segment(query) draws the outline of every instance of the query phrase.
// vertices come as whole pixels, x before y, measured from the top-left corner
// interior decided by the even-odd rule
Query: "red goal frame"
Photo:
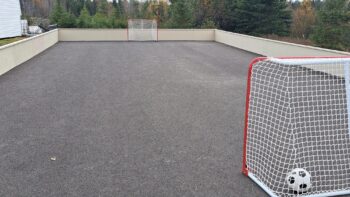
[[[248,72],[247,80],[246,95],[246,102],[245,119],[244,128],[243,147],[243,158],[242,173],[247,176],[248,176],[248,169],[246,159],[247,159],[246,155],[247,151],[248,129],[249,107],[249,103],[251,84],[251,77],[253,65],[261,61],[263,61],[267,59],[267,57],[258,57],[254,59],[253,59],[249,65]]]

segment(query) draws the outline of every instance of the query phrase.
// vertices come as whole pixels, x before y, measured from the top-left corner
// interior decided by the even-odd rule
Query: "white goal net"
[[[250,67],[248,81],[246,119],[243,164],[243,173],[251,178],[271,196],[330,196],[346,194],[350,194],[350,85],[350,58],[301,58],[287,59],[261,58],[254,61]],[[305,169],[311,176],[310,188],[304,192],[292,190],[286,177],[288,173],[297,168]]]
[[[157,41],[158,39],[158,35],[157,22],[156,20],[138,19],[129,19],[128,22],[128,40],[131,41]]]

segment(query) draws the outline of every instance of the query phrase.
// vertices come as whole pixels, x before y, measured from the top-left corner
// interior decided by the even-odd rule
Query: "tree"
[[[86,4],[85,4],[88,10],[89,10],[90,16],[92,16],[96,14],[97,10],[97,4],[96,0],[90,1],[91,0],[86,0]]]
[[[295,9],[299,8],[299,7],[301,4],[299,0],[294,0],[296,1],[291,1],[290,3],[293,9]]]
[[[53,8],[53,10],[49,18],[50,18],[50,22],[52,23],[56,23],[57,24],[60,19],[61,19],[63,11],[64,11],[61,5],[59,0],[56,0],[55,4]]]
[[[212,19],[217,26],[222,29],[226,29],[223,25],[222,23],[223,19],[223,13],[225,9],[225,2],[227,0],[212,0],[211,7],[211,9]],[[233,2],[232,0],[231,3]]]
[[[222,6],[220,10],[221,10],[219,14],[219,15],[216,16],[216,19],[218,19],[217,17],[219,16],[220,21],[217,22],[222,29],[229,31],[236,31],[237,23],[238,20],[242,20],[241,19],[237,19],[237,10],[238,2],[235,0],[224,0],[223,3],[217,4],[221,6]]]
[[[120,16],[121,18],[125,17],[125,8],[123,0],[119,0],[118,2],[118,6],[117,6],[119,10]]]
[[[97,13],[98,13],[102,15],[108,16],[108,1],[106,0],[100,0],[97,7]]]
[[[111,28],[112,26],[111,22],[110,21],[107,16],[103,14],[98,12],[98,13],[95,14],[92,18],[92,23],[91,23],[93,28]]]
[[[152,6],[152,9],[153,15],[157,16],[157,19],[159,23],[159,25],[163,25],[165,23],[169,20],[169,4],[164,1],[158,1],[160,2],[156,4],[154,3],[150,6]]]
[[[139,1],[135,0],[130,0],[129,3],[129,16],[131,16],[133,18],[140,18],[141,16],[140,10],[139,7],[140,3],[139,5]]]
[[[323,0],[312,0],[313,7],[317,10],[320,10],[323,4]]]
[[[287,2],[284,0],[242,0],[238,2],[236,11],[237,17],[236,24],[237,22],[236,30],[237,32],[255,35],[265,35],[269,34],[284,35],[288,35],[291,18],[291,12],[287,8]]]
[[[117,6],[118,5],[116,0],[113,0],[112,3],[113,7],[116,8]]]
[[[55,23],[60,27],[69,28],[71,27],[75,27],[76,23],[76,21],[75,17],[71,14],[65,11],[61,5],[59,0],[57,0],[54,7],[51,15],[50,16],[50,21],[51,23]]]
[[[109,23],[111,23],[111,27],[114,28],[126,28],[127,26],[127,22],[126,18],[121,15],[119,7],[118,7],[119,5],[113,9],[112,16],[110,18],[111,22]]]
[[[213,20],[211,19],[207,19],[204,21],[203,22],[200,27],[201,28],[209,29],[213,29],[217,28],[217,26]]]
[[[79,16],[80,12],[84,6],[85,0],[71,0],[67,1],[67,10],[76,16]],[[90,0],[86,0],[88,1]]]
[[[170,22],[169,26],[173,28],[188,28],[192,26],[192,14],[187,1],[185,0],[177,0],[175,1],[173,0],[171,5],[170,6]]]
[[[148,0],[144,2],[143,3],[141,7],[140,16],[142,18],[151,18],[153,17],[153,13],[151,11],[151,4]]]
[[[304,0],[301,4],[293,13],[293,21],[291,27],[291,32],[294,37],[300,38],[304,38],[304,39],[308,38],[311,33],[316,20],[316,16],[315,11],[313,7],[312,2],[311,0]]]
[[[317,15],[317,22],[312,39],[318,46],[329,48],[343,50],[350,50],[350,35],[350,6],[348,0],[325,0],[320,10]]]
[[[116,7],[113,8],[112,17],[115,17],[113,18],[117,19],[121,18],[121,15],[119,6],[117,3]]]
[[[211,6],[212,1],[210,0],[194,0],[193,7],[194,7],[193,14],[194,19],[193,20],[193,24],[195,27],[199,27],[206,26],[210,23],[214,23],[215,24],[213,20],[213,15],[211,7],[212,5]]]
[[[91,26],[91,15],[90,17],[89,12],[86,6],[84,6],[84,7],[81,11],[79,17],[77,21],[77,27],[82,28],[90,28]]]
[[[74,15],[65,11],[62,14],[62,15],[59,21],[58,22],[58,26],[60,27],[67,28],[71,28],[76,27],[76,19]]]

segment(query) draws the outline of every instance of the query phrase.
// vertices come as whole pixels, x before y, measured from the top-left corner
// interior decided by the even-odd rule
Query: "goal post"
[[[158,41],[158,29],[157,20],[141,19],[129,19],[128,22],[128,26],[127,33],[128,41]]]
[[[253,60],[249,67],[247,85],[245,124],[244,133],[243,161],[242,172],[249,177],[271,196],[332,196],[350,194],[350,57],[342,57],[272,58],[263,57]],[[306,191],[298,190],[292,190],[290,186],[295,181],[287,180],[286,176],[295,169],[305,169],[311,176],[310,188]]]

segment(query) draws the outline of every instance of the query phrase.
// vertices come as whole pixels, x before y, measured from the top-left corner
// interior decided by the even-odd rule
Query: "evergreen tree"
[[[94,14],[91,13],[92,1],[90,0],[86,0],[85,4],[84,5],[87,9],[88,11],[90,16]]]
[[[81,10],[80,15],[77,21],[77,27],[82,28],[90,28],[91,26],[91,15],[90,17],[89,12],[86,6],[83,6],[85,7]]]
[[[97,14],[98,13],[102,15],[108,16],[108,1],[106,0],[100,0],[98,4],[97,10]]]
[[[221,20],[219,24],[222,29],[229,31],[234,31],[236,30],[237,22],[238,20],[242,20],[241,19],[239,19],[237,20],[237,11],[236,13],[237,7],[237,0],[224,0],[223,3],[223,7],[220,13],[221,15]]]
[[[111,18],[111,26],[114,28],[122,28],[127,26],[125,25],[124,27],[125,22],[124,22],[125,20],[121,17],[120,13],[120,9],[118,8],[118,4],[117,7],[114,7],[113,12]]]
[[[56,23],[56,24],[58,23],[62,16],[63,11],[64,11],[62,6],[61,5],[59,0],[56,0],[55,4],[53,8],[53,12],[52,10],[51,14],[49,18],[50,18],[50,22],[52,23]]]
[[[171,5],[170,8],[170,22],[169,26],[173,28],[190,28],[192,25],[192,14],[187,1],[185,0],[177,0],[175,1],[173,0]]]
[[[237,24],[235,31],[248,34],[257,35],[275,34],[278,35],[288,35],[289,27],[291,20],[291,12],[287,8],[287,4],[285,0],[242,0],[238,2],[236,11],[238,20],[235,20]]]
[[[118,4],[117,3],[116,7],[113,8],[112,18],[113,17],[116,19],[120,19],[121,17],[120,9]]]
[[[226,0],[212,0],[211,7],[212,18],[215,23],[216,24],[217,24],[219,28],[224,29],[228,29],[224,27],[222,23],[223,19],[223,14],[225,7],[224,3],[225,3]]]
[[[91,16],[95,15],[97,11],[97,4],[96,0],[90,1],[91,0],[87,0],[86,3],[87,9],[88,9]]]
[[[76,23],[76,21],[75,17],[71,14],[65,11],[61,5],[59,0],[57,0],[54,7],[51,15],[50,16],[50,21],[51,23],[55,23],[60,27],[67,28],[71,27],[75,27]]]
[[[112,3],[113,7],[116,8],[117,6],[118,5],[116,0],[113,0]]]
[[[113,27],[118,28],[127,28],[127,21],[125,17],[120,13],[120,9],[116,9],[119,7],[115,8],[114,12],[113,13]]]
[[[125,16],[125,9],[123,0],[119,0],[118,2],[118,6],[117,6],[119,10],[120,16],[122,18],[126,17]]]
[[[312,0],[313,6],[316,10],[320,10],[323,4],[323,0]]]
[[[211,7],[212,5],[211,6],[212,1],[210,0],[194,0],[193,5],[193,24],[195,27],[199,27],[206,26],[210,23],[214,23],[213,19],[213,15]]]
[[[79,16],[80,12],[82,9],[84,5],[85,1],[86,0],[84,0],[71,0],[67,1],[67,7],[68,11],[75,15],[75,16]],[[87,0],[88,1],[90,0]]]
[[[91,24],[93,28],[111,28],[112,26],[112,24],[107,16],[98,12],[98,13],[95,14],[92,18],[92,22]]]
[[[314,33],[312,36],[312,40],[319,46],[324,47],[342,50],[350,50],[350,6],[348,0],[326,0],[317,15],[317,24],[315,28]]]
[[[139,2],[136,0],[130,0],[129,3],[129,16],[131,16],[133,18],[140,18],[141,16],[140,10],[139,7]]]
[[[207,19],[204,21],[203,22],[200,27],[200,28],[209,29],[213,29],[217,28],[217,26],[213,20],[208,18],[209,19]]]
[[[110,21],[114,19],[108,18],[108,1],[106,0],[100,0],[98,3],[97,7],[97,11],[95,15],[92,18],[92,27],[97,28],[111,28],[113,25],[114,24]]]
[[[64,11],[61,16],[60,20],[58,22],[58,26],[64,28],[72,28],[76,27],[76,19],[74,15],[65,11]]]
[[[291,4],[292,8],[295,9],[299,8],[299,7],[301,4],[299,0],[294,0],[296,1],[292,1]]]

